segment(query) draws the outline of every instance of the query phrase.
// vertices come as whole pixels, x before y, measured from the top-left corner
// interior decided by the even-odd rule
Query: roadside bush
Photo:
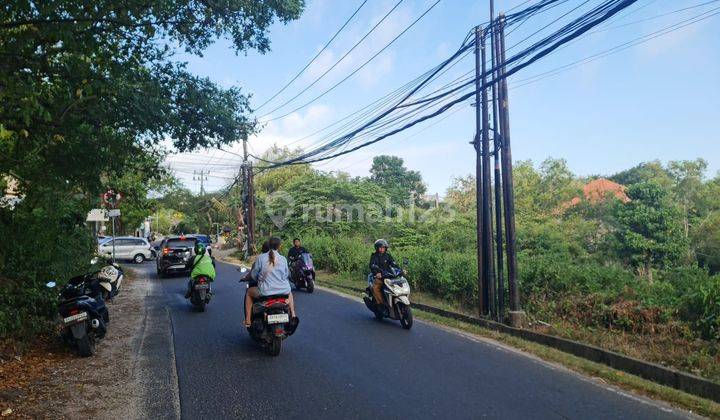
[[[681,316],[691,322],[702,338],[709,340],[720,340],[720,275],[715,275],[711,277],[707,276],[702,282],[698,282],[693,289],[689,291],[680,298],[680,303],[679,308]]]
[[[324,235],[305,237],[303,240],[303,246],[313,254],[313,261],[317,268],[322,269],[339,272],[350,273],[365,273],[367,270],[367,266],[372,248],[364,245],[362,239],[358,237],[352,237],[336,238]]]
[[[44,286],[51,279],[62,285],[69,278],[84,272],[95,249],[94,241],[84,224],[85,212],[81,202],[63,197],[54,197],[49,194],[34,202],[29,196],[15,209],[0,208],[0,237],[4,238],[0,250],[0,337],[30,339],[37,334],[47,331],[47,320],[54,316],[56,291],[49,290]]]

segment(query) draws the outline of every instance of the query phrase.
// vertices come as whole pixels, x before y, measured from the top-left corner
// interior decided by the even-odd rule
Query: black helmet
[[[389,246],[388,242],[384,239],[379,239],[375,241],[374,246],[374,247],[377,252],[379,248],[382,247],[389,248]]]

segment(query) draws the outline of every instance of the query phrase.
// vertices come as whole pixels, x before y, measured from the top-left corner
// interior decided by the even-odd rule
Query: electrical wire
[[[267,120],[265,122],[283,118],[308,106],[329,93],[356,74],[392,45],[413,27],[437,5],[443,0],[437,0],[417,18],[408,26],[381,49],[362,64],[345,77],[335,84],[310,100],[286,113]]]
[[[260,117],[258,118],[263,118],[286,106],[312,87],[328,74],[332,70],[338,65],[353,51],[369,36],[395,11],[404,0],[399,0],[362,38],[358,41],[339,59],[329,68],[312,82],[298,93],[294,96]]]
[[[551,53],[562,45],[580,36],[634,3],[637,0],[607,0],[596,7],[535,44],[518,53],[500,65],[504,67],[513,63],[517,63],[511,68],[506,70],[501,77],[506,78]],[[474,90],[464,94],[458,98],[444,104],[430,113],[417,118],[400,127],[391,130],[371,140],[365,141],[352,147],[345,147],[360,131],[370,127],[391,113],[424,85],[420,85],[402,99],[396,106],[374,118],[362,127],[342,137],[299,157],[276,163],[270,167],[276,167],[291,164],[304,164],[322,161],[346,154],[375,143],[426,120],[441,114],[476,94]],[[494,78],[477,89],[484,89],[497,82]],[[437,98],[437,101],[457,92],[454,91]],[[456,58],[459,53],[470,46],[465,45],[452,58]],[[327,153],[342,148],[344,149],[335,153]],[[487,73],[492,74],[496,69],[490,69]]]
[[[648,34],[638,37],[584,58],[535,75],[527,78],[518,80],[518,84],[513,86],[512,89],[518,88],[544,79],[602,58],[612,54],[618,53],[627,49],[633,47],[678,30],[720,14],[720,6],[697,15]]]
[[[369,0],[363,0],[361,4],[357,7],[353,13],[325,44],[319,52],[289,81],[284,86],[254,110],[255,112],[261,109],[289,87],[304,71],[308,69],[311,64],[320,56],[351,21],[354,18],[367,2]]]

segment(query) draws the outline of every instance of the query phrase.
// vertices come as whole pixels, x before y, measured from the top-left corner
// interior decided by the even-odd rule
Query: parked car
[[[194,256],[194,249],[195,245],[198,240],[196,237],[188,236],[173,236],[164,238],[161,244],[156,261],[156,267],[158,276],[162,277],[172,272],[189,272],[189,262]]]
[[[115,258],[123,260],[131,260],[137,263],[141,263],[147,259],[152,258],[152,247],[146,238],[134,237],[115,237],[99,244],[98,248],[98,252],[101,256],[112,257],[113,249],[113,244],[115,248]]]

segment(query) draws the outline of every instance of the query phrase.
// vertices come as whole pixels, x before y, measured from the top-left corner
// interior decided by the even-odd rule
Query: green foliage
[[[656,160],[656,161],[642,163],[634,167],[611,176],[609,179],[622,185],[629,186],[639,183],[653,182],[661,186],[666,189],[669,189],[672,184],[671,177],[667,169],[664,168],[661,162]]]
[[[257,213],[261,229],[270,232],[280,228],[299,233],[324,231],[328,233],[339,234],[361,229],[369,221],[381,222],[384,218],[388,197],[384,190],[375,184],[366,180],[358,179],[349,180],[329,174],[312,174],[307,176],[299,177],[285,185],[282,191],[278,191],[264,198],[258,198]]]
[[[180,151],[225,145],[256,132],[256,122],[251,118],[248,98],[237,88],[223,89],[207,79],[189,73],[184,62],[178,61],[171,45],[196,55],[219,37],[229,38],[237,53],[253,48],[263,52],[270,48],[266,32],[275,19],[285,22],[299,17],[305,3],[301,0],[206,2],[179,0],[141,1],[131,0],[116,4],[61,0],[49,2],[11,1],[0,8],[0,129],[0,178],[4,186],[9,178],[16,181],[22,201],[15,207],[0,206],[0,233],[4,239],[0,249],[0,275],[2,292],[0,326],[3,337],[9,328],[17,335],[42,324],[36,317],[47,315],[50,307],[42,286],[50,277],[62,281],[84,269],[95,244],[84,222],[87,211],[98,206],[100,193],[110,186],[127,195],[122,205],[124,228],[131,232],[155,205],[148,197],[150,191],[161,192],[166,178],[159,167],[168,146]],[[11,316],[24,318],[18,325]],[[17,290],[20,283],[28,289]]]
[[[403,166],[404,162],[402,158],[394,156],[381,155],[373,158],[370,180],[385,189],[391,197],[392,203],[398,205],[407,204],[412,194],[420,195],[425,193],[426,187],[419,172],[408,170]]]
[[[687,254],[687,243],[682,233],[681,216],[677,208],[669,202],[666,191],[656,183],[639,183],[633,185],[628,189],[627,194],[631,201],[617,205],[616,216],[618,227],[617,235],[619,243],[619,252],[634,265],[641,268],[645,276],[652,280],[652,265],[658,266],[675,265]]]
[[[623,203],[613,197],[596,202],[571,200],[581,196],[584,181],[573,175],[562,160],[548,159],[536,169],[529,161],[515,166],[519,279],[522,304],[533,318],[550,321],[561,320],[590,328],[616,329],[637,334],[655,333],[660,329],[684,338],[718,339],[718,276],[711,276],[706,268],[720,261],[720,217],[720,178],[704,181],[700,176],[704,169],[703,161],[669,163],[668,168],[653,163],[640,166],[618,176],[636,180],[626,192],[631,201]],[[282,232],[290,237],[300,234],[306,247],[313,252],[318,268],[351,273],[364,279],[374,239],[382,237],[390,241],[392,253],[398,261],[408,257],[408,278],[415,290],[471,307],[477,304],[477,278],[474,179],[469,176],[455,179],[441,208],[427,211],[416,208],[415,219],[382,220],[359,223],[323,222],[290,218]],[[323,207],[336,203],[373,205],[371,197],[378,197],[386,188],[375,190],[363,179],[316,173],[293,178],[285,187],[296,206],[318,203]],[[682,211],[682,188],[696,191],[686,195],[689,211]],[[689,241],[701,266],[690,261]],[[689,238],[684,237],[683,220],[688,220]],[[645,182],[644,179],[661,179],[665,183]],[[654,282],[644,281],[654,272]],[[397,211],[409,213],[408,207]]]
[[[49,293],[43,285],[50,280],[62,281],[82,273],[89,264],[95,245],[88,229],[84,226],[86,202],[82,197],[59,196],[50,191],[40,195],[30,194],[13,210],[0,207],[0,237],[4,238],[4,246],[0,247],[0,336],[25,339],[45,330],[55,309],[55,292]]]

